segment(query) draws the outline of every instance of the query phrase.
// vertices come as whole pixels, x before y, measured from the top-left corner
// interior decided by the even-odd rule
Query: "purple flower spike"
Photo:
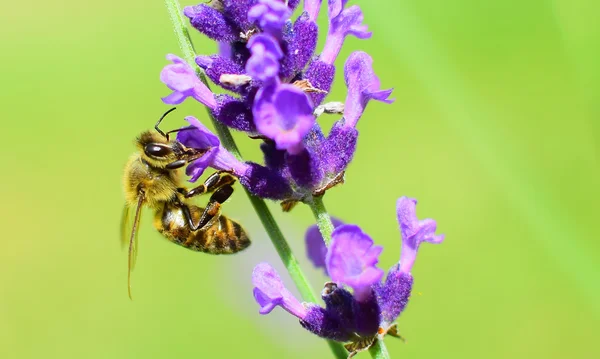
[[[373,240],[356,225],[342,225],[333,231],[332,236],[332,241],[326,257],[326,263],[327,269],[333,281],[336,282],[346,284],[354,289],[354,295],[357,301],[364,301],[370,297],[372,284],[379,283],[385,272],[375,266],[378,262],[378,258],[383,249],[383,247],[373,245]]]
[[[185,146],[190,148],[201,149],[206,149],[204,155],[188,165],[186,169],[186,174],[191,176],[190,182],[196,182],[198,179],[209,166],[219,170],[231,171],[237,176],[242,176],[248,171],[249,165],[239,161],[230,153],[221,146],[219,138],[198,120],[192,116],[184,118],[196,129],[179,131],[177,135],[177,140]]]
[[[366,39],[371,37],[372,33],[367,31],[367,26],[362,24],[363,16],[359,6],[355,5],[340,12],[332,18],[330,18],[330,27],[327,38],[320,60],[329,64],[333,64],[340,50],[347,35],[352,35],[360,39]],[[331,12],[331,1],[330,4],[330,16],[336,12]]]
[[[328,275],[325,261],[327,252],[327,248],[325,244],[322,236],[319,230],[317,225],[311,225],[307,230],[305,234],[305,242],[306,246],[307,256],[314,266],[316,268],[323,268],[326,275]],[[332,217],[332,222],[335,228],[336,228],[344,224],[342,221],[336,218]]]
[[[215,109],[216,103],[214,95],[197,77],[194,71],[190,65],[182,59],[172,54],[168,54],[166,59],[173,63],[165,66],[160,75],[160,80],[168,86],[174,92],[166,97],[162,98],[162,101],[167,104],[179,104],[184,101],[187,97],[192,97],[211,109]]]
[[[305,0],[304,3],[304,11],[306,11],[311,21],[316,22],[320,9],[322,1],[323,0]]]
[[[277,272],[267,263],[259,263],[254,269],[252,276],[252,281],[255,288],[253,292],[256,301],[261,307],[259,313],[263,315],[270,313],[276,306],[280,306],[286,311],[300,319],[306,318],[307,312],[306,308],[286,289]]]
[[[248,60],[246,66],[246,72],[252,77],[264,82],[269,82],[275,79],[279,71],[279,59],[283,58],[283,53],[279,45],[272,36],[261,34],[252,37],[247,45],[253,55]]]
[[[409,274],[414,263],[419,245],[424,241],[436,244],[440,243],[444,240],[444,235],[435,235],[437,225],[435,221],[431,219],[427,219],[419,221],[416,215],[416,200],[406,197],[400,197],[397,202],[397,216],[400,227],[402,237],[402,241],[400,263],[400,272]]]
[[[354,127],[360,118],[370,100],[375,100],[390,104],[395,100],[389,98],[393,89],[380,90],[380,82],[373,70],[373,60],[367,53],[360,51],[356,51],[351,54],[346,62],[344,69],[345,75],[345,79],[348,90],[346,99],[344,112],[345,126],[350,127]]]
[[[282,28],[286,20],[290,17],[291,13],[290,9],[282,1],[276,0],[259,0],[257,4],[252,7],[248,13],[248,19],[252,22],[257,22],[264,32],[276,37],[280,37]]]
[[[299,154],[303,149],[302,138],[308,133],[315,122],[315,118],[313,114],[313,107],[310,101],[303,91],[293,85],[285,84],[275,88],[261,89],[257,95],[253,111],[256,126],[259,132],[265,136],[272,139],[276,142],[277,149],[282,150],[286,150],[291,154]]]

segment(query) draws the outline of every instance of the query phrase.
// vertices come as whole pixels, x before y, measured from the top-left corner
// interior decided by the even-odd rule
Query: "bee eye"
[[[172,152],[171,148],[168,146],[160,144],[149,144],[145,146],[144,150],[146,155],[157,158],[164,157],[165,157],[171,154]]]

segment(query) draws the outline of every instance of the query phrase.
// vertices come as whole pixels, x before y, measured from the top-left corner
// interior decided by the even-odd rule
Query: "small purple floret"
[[[372,33],[368,31],[367,26],[362,24],[363,16],[359,6],[355,5],[343,10],[332,18],[331,17],[335,12],[330,12],[330,26],[327,39],[322,53],[319,60],[329,64],[333,64],[340,51],[346,36],[348,35],[352,35],[360,39],[366,39],[371,37]]]
[[[423,242],[427,242],[435,244],[441,243],[444,239],[444,235],[434,235],[437,227],[435,220],[427,219],[419,221],[416,215],[416,208],[417,200],[406,197],[400,197],[397,202],[397,216],[400,227],[402,238],[402,242],[400,262],[400,271],[406,273],[410,272],[415,260],[419,245]]]
[[[254,296],[257,303],[261,306],[260,313],[264,315],[270,313],[276,306],[280,306],[286,311],[300,319],[304,319],[307,314],[306,308],[286,289],[277,272],[267,263],[262,262],[253,269],[252,280],[254,287]]]
[[[290,9],[282,1],[276,0],[258,0],[258,3],[251,8],[248,13],[248,18],[250,22],[256,22],[264,32],[276,37],[280,37],[282,27],[291,14]]]
[[[344,112],[345,126],[354,127],[358,121],[367,105],[370,100],[376,100],[389,104],[395,100],[389,98],[393,89],[380,90],[380,83],[379,79],[375,74],[372,67],[373,59],[367,53],[360,51],[356,51],[351,54],[346,62],[344,69],[344,74],[345,80],[348,90],[346,99]]]
[[[246,73],[256,79],[268,83],[275,81],[278,74],[280,65],[279,60],[283,57],[283,53],[278,43],[273,37],[264,34],[260,34],[252,37],[248,43],[247,47],[249,48],[252,55],[248,60],[246,66]]]
[[[249,168],[248,164],[238,161],[234,156],[221,146],[219,138],[198,120],[192,116],[185,117],[192,127],[178,132],[177,136],[177,140],[185,146],[191,148],[207,150],[201,157],[190,163],[186,169],[186,174],[191,176],[190,182],[196,182],[199,178],[209,166],[218,170],[231,171],[237,176],[241,176],[247,173]]]
[[[322,1],[323,0],[305,0],[304,3],[304,10],[308,15],[311,21],[316,22],[320,9]]]
[[[166,97],[162,98],[162,101],[167,104],[180,104],[188,97],[192,97],[206,106],[212,109],[216,106],[214,95],[197,77],[195,72],[189,64],[182,59],[172,54],[168,54],[166,59],[173,63],[165,66],[160,75],[161,81],[166,84],[169,89],[174,91]]]
[[[254,118],[257,130],[263,135],[275,141],[278,150],[286,150],[292,154],[299,154],[303,149],[302,139],[309,131],[315,122],[315,118],[312,112],[313,107],[310,101],[303,91],[294,85],[284,84],[273,88],[264,88],[259,91],[256,98],[253,110]]]
[[[345,284],[353,288],[355,298],[359,301],[366,299],[370,294],[372,285],[379,282],[384,275],[384,271],[375,266],[378,262],[378,258],[384,247],[374,246],[373,240],[356,225],[343,225],[333,230],[331,244],[326,257],[326,264],[328,272],[334,282]]]

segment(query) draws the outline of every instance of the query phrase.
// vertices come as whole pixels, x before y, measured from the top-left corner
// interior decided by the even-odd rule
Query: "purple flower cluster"
[[[345,102],[322,103],[334,80],[335,68],[334,63],[347,35],[365,39],[371,36],[363,22],[363,14],[358,6],[346,6],[347,0],[328,0],[329,29],[322,53],[315,55],[319,28],[315,22],[322,0],[305,0],[303,12],[293,22],[290,17],[300,0],[221,0],[184,8],[184,13],[194,28],[219,43],[219,54],[197,56],[195,60],[211,81],[233,94],[214,94],[197,77],[193,68],[175,55],[168,55],[167,59],[172,62],[162,70],[161,79],[173,92],[162,99],[166,104],[179,104],[190,96],[207,107],[217,121],[231,128],[245,132],[251,137],[263,140],[264,165],[238,161],[220,145],[218,139],[195,118],[187,119],[198,130],[178,132],[178,140],[185,145],[209,149],[204,157],[190,165],[186,172],[196,181],[207,167],[230,171],[239,178],[241,183],[257,196],[292,203],[308,199],[343,181],[344,172],[355,152],[358,135],[356,126],[370,99],[390,103],[391,89],[381,91],[379,80],[373,70],[372,59],[368,54],[358,51],[351,54],[344,64],[344,76],[348,91]],[[342,115],[326,137],[316,120],[323,112]]]
[[[259,313],[268,315],[277,305],[299,319],[304,328],[321,337],[343,342],[350,342],[347,347],[351,354],[368,348],[378,336],[382,337],[387,334],[398,336],[395,322],[408,303],[413,283],[411,271],[419,246],[422,242],[439,243],[443,242],[443,235],[435,235],[436,223],[433,219],[418,220],[416,213],[416,200],[402,196],[397,202],[397,214],[402,240],[400,261],[388,271],[386,279],[382,282],[384,271],[377,268],[378,258],[384,248],[374,245],[373,240],[357,226],[338,223],[333,233],[330,247],[326,249],[320,234],[312,228],[307,232],[306,240],[309,255],[315,265],[325,268],[332,281],[326,283],[321,295],[326,307],[322,307],[315,303],[301,303],[286,289],[276,271],[267,263],[262,263],[256,266],[253,273],[254,297],[261,308]]]

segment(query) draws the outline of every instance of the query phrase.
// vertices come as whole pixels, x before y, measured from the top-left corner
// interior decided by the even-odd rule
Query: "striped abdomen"
[[[180,208],[166,203],[162,210],[158,210],[156,214],[154,223],[156,228],[168,239],[173,242],[192,250],[215,254],[230,254],[235,253],[244,249],[250,245],[250,241],[242,227],[236,222],[222,215],[203,228],[196,231],[191,231],[189,225],[185,220],[182,212]],[[204,209],[193,205],[188,205],[195,224],[197,222]]]

